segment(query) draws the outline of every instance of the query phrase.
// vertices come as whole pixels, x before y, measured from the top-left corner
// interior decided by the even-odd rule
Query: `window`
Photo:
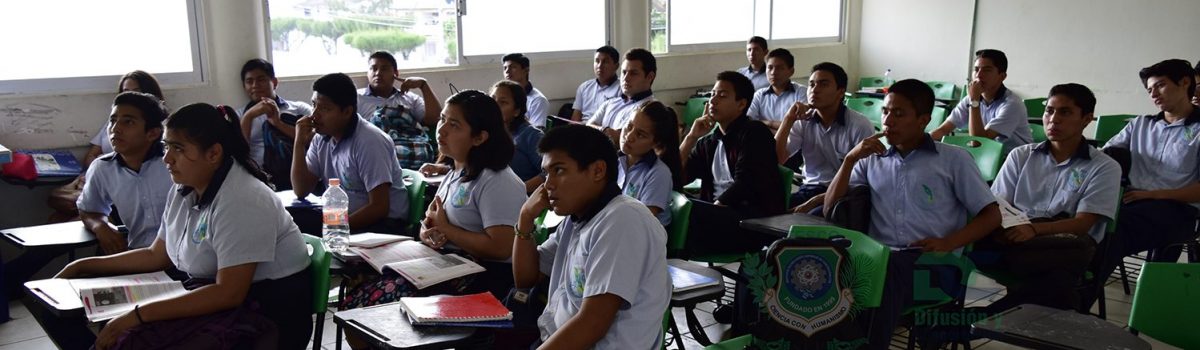
[[[333,72],[365,72],[367,68],[367,56],[376,51],[392,52],[397,60],[397,68],[406,69],[455,65],[458,61],[457,11],[452,0],[268,0],[270,46],[277,77],[318,75]]]
[[[762,36],[772,42],[772,46],[808,42],[833,42],[840,39],[842,23],[842,0],[754,0],[746,1],[696,0],[677,1],[665,0],[651,0],[650,19],[651,46],[654,52],[681,51],[740,47],[752,36]]]
[[[4,33],[5,52],[0,59],[0,94],[18,94],[48,92],[116,91],[119,77],[133,70],[142,70],[152,73],[164,86],[202,82],[202,53],[195,2],[191,0],[143,0],[105,1],[65,0],[61,1],[0,1],[0,32]],[[129,17],[129,13],[154,13],[154,16]],[[86,63],[81,63],[82,56],[86,56]]]
[[[488,0],[466,0],[466,13],[462,16],[464,56],[495,56],[515,52],[547,52],[593,50],[607,43],[607,0],[510,0],[506,1]]]

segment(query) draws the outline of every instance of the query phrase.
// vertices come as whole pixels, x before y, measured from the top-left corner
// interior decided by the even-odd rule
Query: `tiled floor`
[[[52,343],[22,304],[18,300],[9,303],[11,321],[0,325],[0,350],[25,350],[56,349]],[[1132,297],[1125,295],[1120,282],[1111,279],[1105,289],[1108,311],[1108,321],[1124,326],[1128,318]],[[969,306],[984,306],[1004,295],[1003,287],[983,276],[976,276],[970,282],[967,302]],[[716,303],[701,303],[696,310],[697,317],[704,326],[707,334],[713,340],[719,339],[730,326],[715,322],[711,313]],[[682,308],[672,310],[683,337],[683,346],[688,349],[703,349],[686,327]],[[328,350],[334,349],[334,325],[331,314],[328,314],[324,324],[322,347]],[[985,340],[972,341],[973,348],[985,350],[996,349],[1013,349],[1018,347],[995,341]],[[892,342],[892,349],[902,349],[907,336],[906,332],[899,332]],[[1156,349],[1176,349],[1174,348],[1143,336]],[[674,349],[678,347],[673,342],[669,348]],[[343,342],[343,349],[350,348]]]

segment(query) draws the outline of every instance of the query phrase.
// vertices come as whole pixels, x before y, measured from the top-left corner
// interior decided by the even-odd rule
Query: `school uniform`
[[[581,111],[582,116],[582,120],[587,120],[592,117],[602,104],[613,99],[619,98],[621,94],[619,80],[614,77],[613,81],[607,85],[603,85],[598,79],[589,79],[580,84],[576,92],[573,104],[573,109]]]
[[[542,173],[541,164],[542,157],[537,151],[537,146],[544,133],[526,122],[520,122],[518,126],[512,132],[514,147],[514,154],[509,166],[521,181],[526,181]]]
[[[250,148],[251,157],[259,164],[263,164],[266,144],[264,141],[264,126],[267,122],[267,117],[265,114],[256,117],[252,124],[250,137],[248,141]],[[281,118],[290,124],[294,125],[295,121],[302,117],[311,115],[314,109],[308,104],[303,102],[286,100],[276,95],[275,101],[279,109]],[[256,105],[260,101],[250,101],[243,109],[240,113],[244,116],[249,109]],[[291,158],[291,154],[285,154],[280,156]],[[271,174],[274,176],[281,176],[276,174]],[[287,173],[282,176],[289,176]]]
[[[767,76],[765,66],[760,70],[756,71],[750,66],[746,66],[737,69],[737,72],[749,78],[753,84],[755,90],[761,89],[765,87],[769,87],[770,83]]]
[[[617,99],[611,99],[600,106],[592,117],[587,120],[589,124],[596,125],[619,130],[624,128],[633,118],[641,106],[655,100],[652,90],[650,90],[631,96],[627,96],[623,94]]]
[[[1033,142],[1032,131],[1029,126],[1027,110],[1022,99],[1002,84],[998,89],[996,95],[991,102],[984,100],[980,101],[980,112],[985,129],[991,130],[997,133],[996,141],[1003,143],[1005,154],[1016,147]],[[970,97],[966,96],[960,101],[951,113],[948,119],[957,129],[968,129],[969,122]]]
[[[658,349],[663,342],[662,316],[668,305],[671,289],[665,256],[666,232],[642,202],[624,195],[614,186],[610,186],[586,211],[569,216],[560,223],[558,231],[537,247],[539,271],[550,277],[547,305],[537,323],[543,342],[579,313],[585,298],[610,293],[620,298],[622,303],[606,333],[592,348],[597,349]]]
[[[673,176],[668,166],[658,158],[654,152],[650,150],[638,162],[632,165],[627,165],[628,156],[622,153],[618,159],[618,175],[617,182],[625,195],[636,199],[646,205],[660,208],[662,210],[655,216],[663,226],[669,225],[672,220],[671,212],[669,206],[673,184]]]
[[[534,126],[538,128],[544,127],[548,113],[549,103],[547,97],[530,82],[525,88],[527,100],[527,110],[526,115],[530,123]]]
[[[1010,152],[991,188],[996,196],[1003,199],[1035,221],[1070,219],[1082,211],[1100,216],[1086,236],[1045,232],[1025,242],[1007,244],[1001,239],[1005,228],[998,228],[990,237],[977,241],[971,257],[979,269],[985,271],[1006,271],[1017,277],[1022,283],[1010,286],[1006,297],[988,306],[998,312],[1023,303],[1033,303],[1065,309],[1074,308],[1079,301],[1074,289],[1093,257],[1096,245],[1104,239],[1108,220],[1114,217],[1117,210],[1121,171],[1119,165],[1105,154],[1082,141],[1069,159],[1060,163],[1051,155],[1050,142],[1020,146]]]
[[[348,209],[351,214],[367,204],[370,191],[381,185],[389,184],[389,208],[385,219],[392,222],[379,222],[364,229],[374,232],[393,232],[402,227],[407,217],[409,203],[400,166],[393,151],[391,139],[378,128],[359,117],[351,117],[340,140],[326,135],[317,134],[311,142],[305,158],[307,170],[317,177],[318,181],[325,183],[331,178],[337,178],[341,180],[340,186],[347,194],[349,201]],[[371,230],[372,226],[384,230]],[[363,227],[354,231],[364,231]]]
[[[807,102],[807,87],[790,81],[788,85],[782,93],[776,93],[771,85],[764,88],[759,88],[754,94],[747,115],[755,120],[766,121],[782,122],[788,111],[796,102]]]
[[[825,193],[829,184],[833,180],[845,157],[857,144],[875,133],[873,123],[860,113],[840,105],[833,123],[826,127],[822,124],[822,120],[815,110],[811,111],[809,119],[796,121],[790,129],[786,147],[788,154],[800,153],[804,160],[802,168],[804,176],[803,184],[791,200],[792,205],[800,205],[814,196]]]

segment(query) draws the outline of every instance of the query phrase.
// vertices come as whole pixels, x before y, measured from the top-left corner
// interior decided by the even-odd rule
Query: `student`
[[[294,144],[295,129],[294,124],[299,118],[312,114],[312,107],[304,102],[284,100],[275,93],[278,83],[273,66],[270,62],[262,59],[251,59],[242,66],[241,77],[249,101],[243,109],[240,121],[242,133],[249,143],[251,156],[270,177],[275,190],[279,191],[291,189],[290,173],[291,161],[291,152],[287,149]]]
[[[748,66],[737,69],[737,72],[745,76],[752,81],[755,91],[771,86],[773,84],[768,80],[768,76],[765,71],[766,68],[764,58],[768,52],[768,45],[766,40],[759,36],[753,36],[746,42],[746,55],[748,62]]]
[[[593,68],[595,78],[581,83],[577,89],[573,106],[572,120],[579,121],[590,119],[601,105],[609,100],[619,98],[620,92],[618,83],[617,71],[620,53],[613,47],[607,45],[597,49],[594,55]]]
[[[66,266],[55,278],[74,278],[131,274],[161,271],[175,266],[190,277],[184,284],[190,290],[179,296],[142,305],[108,322],[96,337],[96,349],[139,348],[177,344],[213,348],[221,344],[273,344],[283,349],[300,349],[306,346],[312,329],[312,274],[305,246],[298,229],[269,186],[266,174],[261,172],[250,158],[248,146],[241,134],[236,112],[227,107],[219,109],[207,104],[194,104],[183,107],[167,119],[164,160],[175,184],[168,197],[162,225],[152,245],[115,255],[80,259]],[[197,324],[222,322],[221,332]]]
[[[296,198],[305,198],[318,183],[325,183],[331,178],[338,178],[349,199],[349,225],[352,232],[403,233],[409,205],[400,167],[392,147],[392,142],[384,132],[361,118],[356,112],[357,104],[353,81],[343,73],[327,74],[313,82],[312,104],[314,108],[313,115],[302,118],[297,122],[291,177]]]
[[[369,55],[367,73],[368,87],[358,90],[357,110],[360,116],[385,132],[394,144],[395,154],[403,169],[418,169],[422,164],[433,161],[436,153],[426,130],[436,126],[441,108],[438,98],[424,78],[411,77],[400,80],[400,88],[395,88],[395,82],[399,79],[396,59],[389,53],[381,51]]]
[[[48,221],[52,223],[69,221],[78,219],[78,209],[75,204],[84,185],[86,172],[92,162],[99,156],[114,152],[109,139],[107,118],[98,132],[90,141],[91,146],[83,159],[82,166],[83,171],[73,182],[55,189],[50,192],[47,199],[48,204],[54,211]],[[136,70],[122,76],[118,83],[118,93],[129,91],[144,92],[156,96],[160,101],[164,100],[162,91],[156,79],[149,73],[140,70]]]
[[[645,204],[664,227],[671,223],[672,217],[668,206],[671,200],[671,191],[681,191],[683,184],[678,150],[679,144],[678,134],[676,129],[677,121],[674,111],[658,101],[652,101],[640,107],[632,121],[626,126],[621,136],[617,181],[624,194]]]
[[[103,254],[116,254],[127,250],[149,246],[157,233],[171,180],[162,159],[162,122],[167,116],[166,107],[157,97],[149,94],[129,91],[119,94],[113,103],[108,130],[115,152],[102,155],[88,170],[76,207],[86,229],[95,235]],[[31,247],[22,254],[4,265],[4,283],[9,296],[20,296],[21,285],[55,258],[69,252],[73,248]],[[108,221],[113,207],[119,210],[121,219],[128,231],[123,233]]]
[[[1120,249],[1114,249],[1111,268],[1126,255],[1163,247],[1172,243],[1184,242],[1194,238],[1194,224],[1200,199],[1200,144],[1195,136],[1200,133],[1200,108],[1190,103],[1189,98],[1195,95],[1195,70],[1187,61],[1172,58],[1142,69],[1139,74],[1151,100],[1160,112],[1146,115],[1131,120],[1122,131],[1107,142],[1106,146],[1128,149],[1132,158],[1128,176],[1129,186],[1124,196],[1117,223],[1121,236]],[[1179,249],[1152,255],[1152,260],[1174,262],[1178,257]]]
[[[1014,148],[1032,142],[1032,132],[1028,124],[1028,116],[1023,100],[1002,83],[1007,78],[1008,59],[1002,51],[991,49],[985,49],[975,52],[974,70],[975,78],[968,84],[966,97],[961,100],[944,123],[930,134],[936,141],[958,129],[968,129],[969,135],[996,140],[1003,143],[1005,155]]]
[[[748,114],[752,119],[760,121],[769,126],[772,133],[776,132],[780,127],[789,109],[798,102],[804,103],[808,92],[806,87],[791,81],[794,70],[794,57],[787,49],[774,49],[767,55],[766,68],[766,75],[770,84],[767,88],[756,89]]]
[[[502,56],[504,79],[516,82],[522,86],[525,90],[527,98],[527,115],[529,123],[540,129],[545,125],[549,106],[547,98],[537,89],[533,85],[530,81],[529,77],[530,67],[530,59],[520,53],[512,53]]]
[[[849,79],[843,68],[833,63],[823,62],[812,67],[807,90],[807,104],[802,98],[788,106],[779,105],[773,109],[788,108],[779,129],[775,132],[776,154],[779,164],[783,164],[798,151],[804,160],[803,168],[804,180],[798,191],[790,199],[795,205],[794,212],[806,213],[820,206],[829,184],[846,155],[860,141],[874,134],[874,127],[871,121],[861,114],[848,108],[842,103]],[[773,57],[768,59],[769,66],[778,59]],[[756,93],[755,104],[760,101]]]
[[[530,125],[526,117],[526,100],[525,89],[515,82],[506,80],[498,82],[492,86],[490,95],[499,106],[506,130],[511,135],[515,150],[509,167],[525,184],[526,193],[531,192],[544,182],[540,165],[540,157],[537,153],[536,148],[543,135],[542,131]]]
[[[652,89],[657,70],[656,58],[647,50],[640,48],[635,48],[626,52],[621,67],[621,95],[619,99],[611,99],[600,106],[594,115],[586,123],[604,132],[614,143],[618,142],[620,135],[620,130],[626,126],[640,105],[654,100]]]
[[[1094,118],[1095,96],[1086,86],[1072,83],[1054,86],[1049,93],[1043,121],[1046,128],[1048,141],[1021,146],[1010,152],[991,188],[992,192],[1026,214],[1034,223],[998,229],[986,238],[976,242],[972,258],[981,270],[1002,270],[1014,274],[1020,281],[1008,287],[1007,295],[986,307],[990,315],[1026,303],[1032,303],[1063,309],[1075,309],[1079,304],[1078,295],[1074,290],[1092,260],[1096,245],[1104,239],[1106,222],[1114,216],[1117,210],[1121,171],[1117,163],[1102,152],[1090,146],[1081,133]]]
[[[768,235],[738,228],[741,220],[785,213],[784,194],[776,160],[774,140],[766,126],[750,120],[746,113],[752,101],[753,86],[749,79],[735,72],[727,71],[717,75],[705,114],[695,122],[679,148],[685,175],[684,184],[700,178],[702,183],[699,199],[693,201],[688,247],[692,254],[717,253],[738,253],[758,250],[775,239]],[[710,134],[715,125],[720,128]]]
[[[894,248],[889,259],[882,303],[876,314],[869,341],[871,348],[886,349],[903,309],[921,300],[914,300],[914,271],[920,252],[952,252],[985,236],[1000,224],[1000,214],[993,196],[977,170],[970,154],[961,148],[936,142],[923,131],[929,121],[934,101],[932,89],[922,81],[907,78],[892,85],[884,99],[883,132],[866,138],[847,154],[831,183],[825,197],[825,208],[831,208],[848,190],[850,185],[865,185],[870,187],[872,206],[870,216],[870,236],[885,245]],[[885,135],[890,148],[884,146],[880,140]],[[940,277],[934,276],[929,279],[937,282]],[[942,285],[943,289],[954,287]]]
[[[617,184],[618,163],[615,147],[605,135],[593,129],[578,125],[567,125],[550,130],[539,145],[543,167],[548,174],[547,182],[536,190],[521,208],[517,239],[513,246],[513,274],[517,288],[528,288],[549,275],[548,304],[538,320],[542,349],[659,349],[663,341],[662,316],[668,305],[671,289],[665,254],[666,232],[643,203],[621,194]],[[548,208],[565,218],[556,232],[538,246],[532,237],[534,219]]]

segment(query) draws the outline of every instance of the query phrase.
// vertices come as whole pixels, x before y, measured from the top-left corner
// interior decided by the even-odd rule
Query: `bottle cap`
[[[329,186],[340,186],[340,179],[338,178],[330,178],[328,181]]]

